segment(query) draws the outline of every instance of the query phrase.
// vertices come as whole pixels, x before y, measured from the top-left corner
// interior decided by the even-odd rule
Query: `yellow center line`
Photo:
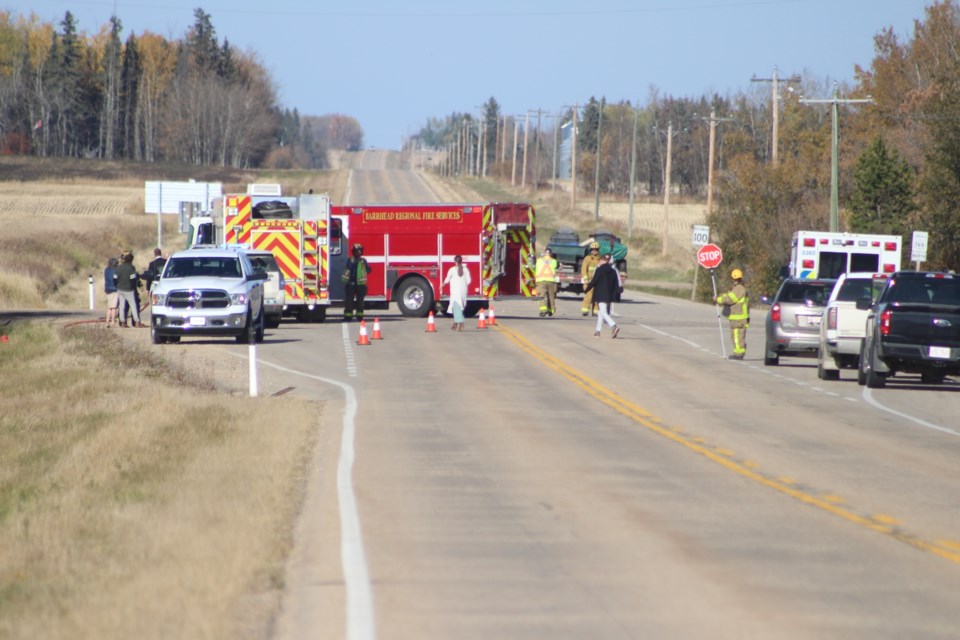
[[[682,446],[743,477],[864,528],[881,534],[920,550],[930,553],[960,565],[960,547],[949,541],[932,542],[910,533],[892,517],[863,516],[841,505],[838,496],[830,495],[822,497],[792,486],[796,481],[790,478],[774,478],[754,470],[758,463],[752,461],[738,461],[731,458],[732,452],[718,448],[713,449],[700,443],[706,442],[701,438],[681,436],[681,430],[664,426],[659,418],[635,404],[621,397],[557,358],[535,346],[520,334],[499,323],[494,327],[520,348],[578,386],[590,396],[647,429]]]

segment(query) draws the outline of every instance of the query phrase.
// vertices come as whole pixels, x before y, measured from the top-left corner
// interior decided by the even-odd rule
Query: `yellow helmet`
[[[731,278],[735,280],[742,279],[743,279],[743,273],[740,269],[736,268],[732,270],[731,274]]]
[[[590,249],[593,250],[599,250],[600,246],[598,242],[592,242],[590,245]]]

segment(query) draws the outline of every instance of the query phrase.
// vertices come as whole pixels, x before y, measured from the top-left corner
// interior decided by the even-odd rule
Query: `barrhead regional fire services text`
[[[427,211],[423,212],[363,212],[363,221],[385,221],[389,220],[408,221],[418,221],[441,220],[460,221],[462,215],[460,211],[444,212],[432,212]]]

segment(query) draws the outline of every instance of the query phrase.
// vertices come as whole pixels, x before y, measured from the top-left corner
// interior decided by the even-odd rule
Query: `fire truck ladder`
[[[304,222],[303,226],[301,244],[302,242],[301,272],[303,288],[304,302],[309,304],[311,300],[315,301],[319,294],[320,287],[319,278],[319,269],[320,259],[318,248],[318,226],[316,222]]]

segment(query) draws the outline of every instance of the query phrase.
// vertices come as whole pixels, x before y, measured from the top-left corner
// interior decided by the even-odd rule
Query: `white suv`
[[[857,308],[857,299],[868,298],[886,282],[887,275],[866,272],[855,272],[841,275],[830,296],[824,310],[820,327],[820,344],[818,354],[818,378],[825,380],[838,380],[841,368],[857,369],[861,345],[865,335],[865,325],[869,310]]]
[[[196,248],[174,253],[167,262],[160,279],[151,294],[151,334],[153,343],[178,342],[183,336],[234,336],[238,343],[252,344],[263,340],[265,320],[264,305],[264,281],[267,277],[266,272],[256,270],[244,251],[235,249]]]
[[[259,271],[265,271],[268,277],[264,282],[264,292],[266,321],[266,327],[271,329],[279,327],[282,317],[285,304],[285,279],[273,253],[265,250],[251,250],[246,252],[254,268]]]

